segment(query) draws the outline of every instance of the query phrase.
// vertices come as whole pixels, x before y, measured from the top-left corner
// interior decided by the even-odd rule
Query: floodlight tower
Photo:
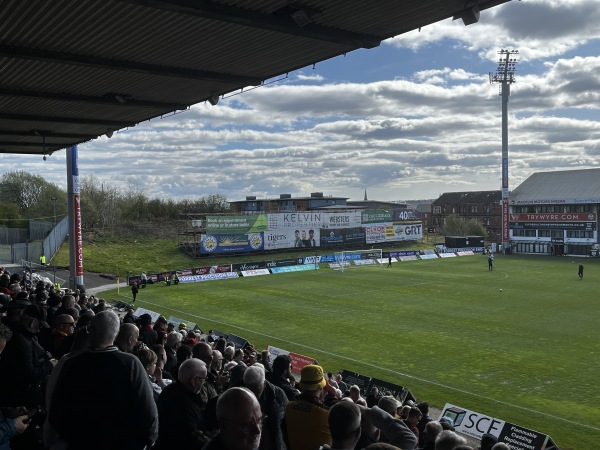
[[[515,83],[514,73],[517,60],[515,56],[518,54],[518,50],[507,50],[503,49],[498,52],[499,56],[497,71],[489,74],[490,83],[500,83],[500,94],[502,98],[502,247],[505,252],[508,247],[509,243],[508,199],[509,195],[508,166],[508,100],[510,93],[510,84]]]

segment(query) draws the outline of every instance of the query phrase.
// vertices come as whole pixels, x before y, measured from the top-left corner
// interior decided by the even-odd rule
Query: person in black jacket
[[[280,388],[265,380],[265,370],[261,363],[257,363],[247,368],[243,376],[244,385],[253,392],[258,399],[263,416],[266,417],[262,430],[260,445],[260,450],[286,450],[281,427],[281,423],[283,419],[288,402],[285,392]]]
[[[69,449],[104,450],[140,450],[150,447],[156,439],[158,430],[158,415],[149,379],[139,359],[133,355],[119,351],[113,344],[119,330],[119,318],[113,311],[103,311],[94,317],[89,327],[90,349],[70,358],[64,363],[51,397],[49,416],[49,423]]]
[[[8,342],[0,360],[0,396],[3,406],[9,406],[13,407],[24,406],[30,409],[39,405],[43,405],[43,390],[48,377],[57,361],[50,356],[38,343],[37,336],[42,327],[49,327],[46,321],[46,312],[42,306],[34,304],[26,307],[17,321],[11,325],[12,339]]]

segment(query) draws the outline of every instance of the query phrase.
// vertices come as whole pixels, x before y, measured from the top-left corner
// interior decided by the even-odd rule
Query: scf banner
[[[491,434],[497,437],[499,442],[506,443],[513,450],[558,450],[557,446],[549,436],[514,424],[451,404],[446,404],[439,418],[446,417],[451,419],[457,432],[479,439],[486,433]]]

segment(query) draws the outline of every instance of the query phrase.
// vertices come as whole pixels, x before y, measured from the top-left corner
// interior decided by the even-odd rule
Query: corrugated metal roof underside
[[[287,0],[154,0],[52,0],[0,0],[0,153],[43,153],[39,137],[45,134],[48,152],[81,142],[204,101],[215,95],[222,95],[357,49],[377,46],[382,40],[461,13],[466,7],[464,0],[299,0],[292,3]],[[479,0],[481,10],[504,3],[509,0]]]

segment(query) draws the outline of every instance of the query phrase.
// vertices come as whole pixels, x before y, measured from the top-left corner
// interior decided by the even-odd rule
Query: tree
[[[468,220],[456,214],[452,214],[446,218],[443,229],[446,236],[482,236],[487,239],[488,233],[482,223],[475,219],[470,219]]]

